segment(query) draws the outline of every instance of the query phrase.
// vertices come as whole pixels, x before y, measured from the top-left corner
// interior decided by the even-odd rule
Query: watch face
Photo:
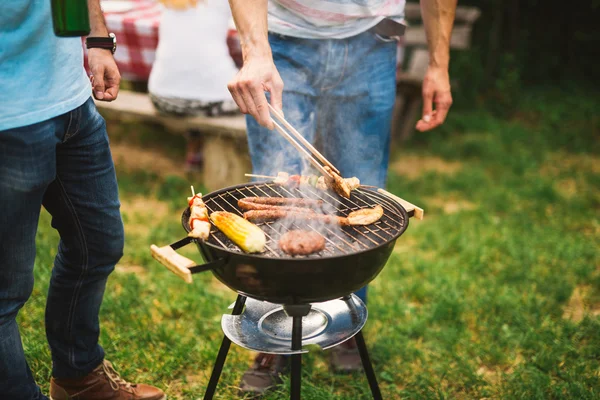
[[[116,35],[113,33],[109,33],[109,37],[112,39],[113,43],[112,53],[114,54],[116,50],[117,46],[117,42]]]

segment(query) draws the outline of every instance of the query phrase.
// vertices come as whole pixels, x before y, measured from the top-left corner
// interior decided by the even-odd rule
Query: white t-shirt
[[[153,67],[149,78],[148,89],[153,95],[211,102],[229,100],[231,96],[226,85],[238,71],[229,53],[226,41],[231,15],[227,0],[206,0],[198,2],[197,6],[182,10],[164,8],[159,30],[159,42]]]
[[[315,39],[341,39],[357,35],[373,27],[385,18],[389,18],[404,24],[404,16],[405,0],[269,0],[268,7],[268,22],[270,31],[284,35],[295,37]]]

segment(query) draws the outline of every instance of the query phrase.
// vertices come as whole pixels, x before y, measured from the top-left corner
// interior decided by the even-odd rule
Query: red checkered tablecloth
[[[108,31],[115,33],[117,40],[117,50],[114,56],[123,79],[135,81],[147,81],[155,58],[155,53],[158,43],[158,32],[162,7],[158,2],[144,0],[134,0],[127,2],[132,5],[131,9],[120,11],[110,11],[110,7],[105,7],[105,18]],[[229,29],[227,40],[230,54],[238,66],[241,67],[241,53],[235,29]],[[85,56],[85,66],[88,71],[87,58]]]

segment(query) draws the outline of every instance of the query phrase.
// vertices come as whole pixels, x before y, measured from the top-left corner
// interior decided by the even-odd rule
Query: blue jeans
[[[59,378],[75,378],[85,376],[103,361],[104,353],[98,342],[99,332],[99,312],[108,276],[122,255],[124,242],[123,224],[120,215],[117,182],[104,121],[90,98],[85,104],[70,112],[40,123],[0,132],[0,283],[0,398],[5,399],[45,399],[35,382],[26,361],[16,320],[17,314],[32,292],[34,280],[35,238],[41,206],[45,207],[52,216],[52,226],[61,234],[50,283],[46,307],[45,321],[47,337],[52,352],[53,376]]]
[[[369,31],[347,39],[314,40],[288,37],[276,34],[269,35],[274,61],[284,83],[283,110],[286,119],[309,141],[316,144],[320,151],[347,177],[356,176],[365,184],[384,187],[387,173],[392,114],[395,99],[396,75],[396,42],[382,41]],[[276,132],[259,126],[253,117],[247,117],[248,140],[254,173],[268,175],[283,171],[291,173],[308,173],[310,166],[289,143]],[[356,293],[366,301],[366,287]]]

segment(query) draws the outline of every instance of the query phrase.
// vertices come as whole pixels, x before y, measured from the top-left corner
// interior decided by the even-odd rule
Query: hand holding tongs
[[[337,174],[340,175],[340,171],[330,162],[291,125],[285,119],[275,108],[268,104],[269,109],[275,118],[271,119],[277,131],[297,149],[301,154],[305,156],[318,171],[324,176],[331,177],[330,173],[321,165],[317,159],[330,168]],[[290,131],[290,133],[286,132],[283,128],[277,121],[278,121]]]

